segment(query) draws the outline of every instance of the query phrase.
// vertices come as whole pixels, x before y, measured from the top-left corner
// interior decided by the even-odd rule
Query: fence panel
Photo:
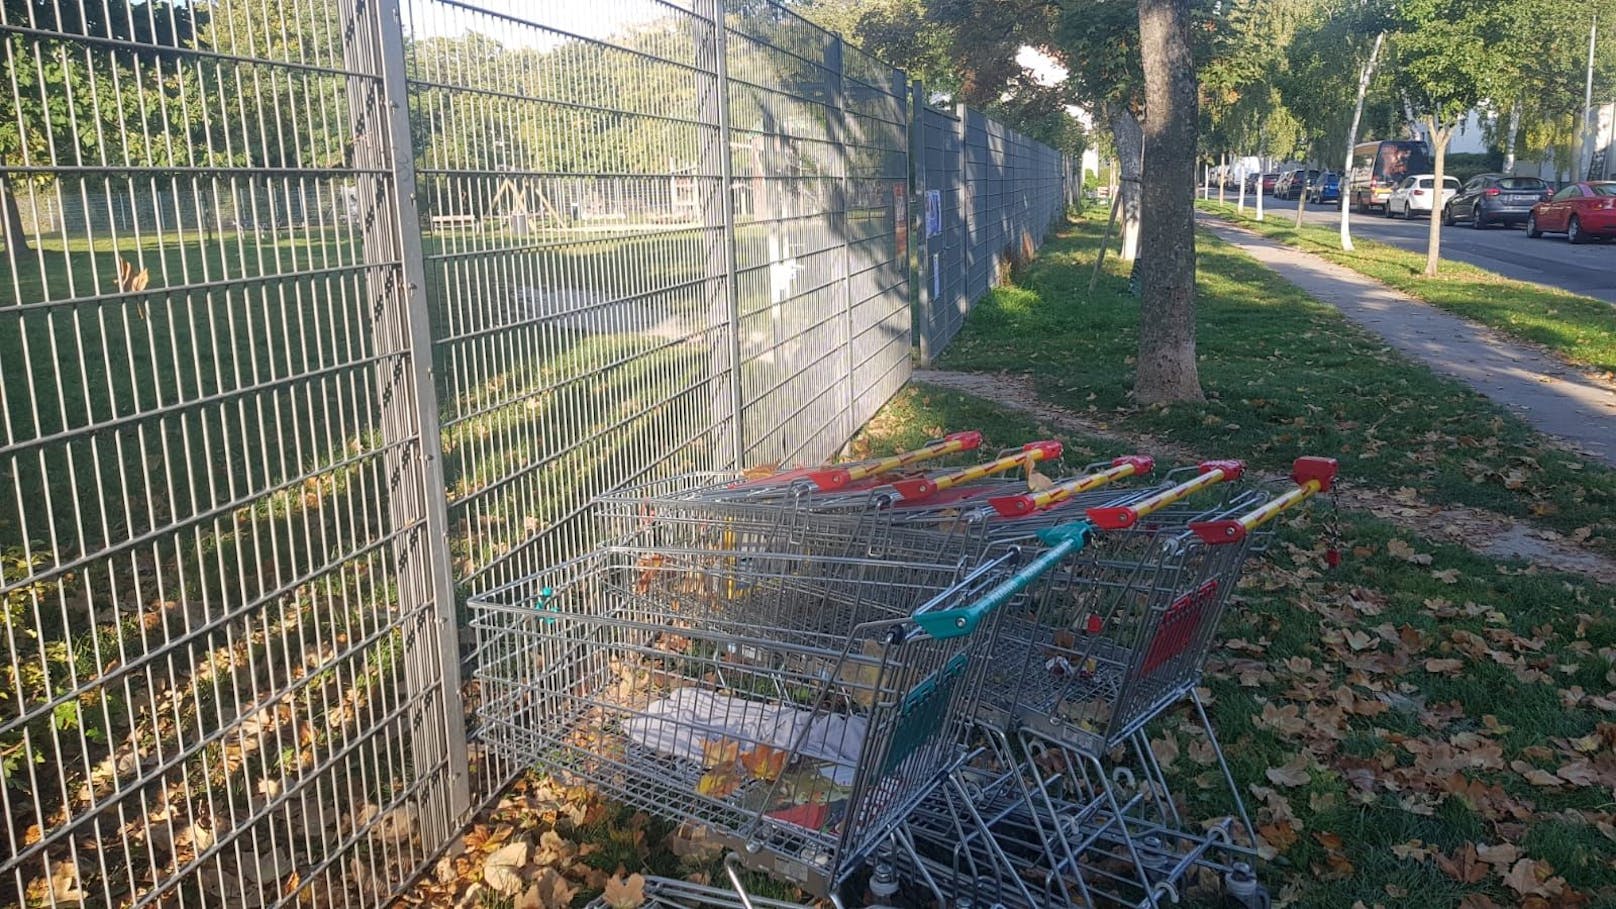
[[[998,284],[1009,265],[1031,259],[1051,228],[1064,214],[1069,196],[1069,164],[1063,154],[1008,128],[977,111],[961,106],[949,112],[922,105],[915,139],[920,212],[916,222],[925,232],[915,324],[921,363],[929,365],[961,329],[970,308]],[[928,223],[926,205],[935,210]]]
[[[412,258],[411,175],[395,165],[409,126],[388,101],[402,92],[401,47],[373,4],[295,0],[224,0],[153,8],[68,3],[0,5],[0,68],[13,92],[8,139],[0,139],[5,296],[0,298],[0,593],[8,650],[0,713],[5,842],[0,849],[0,904],[222,905],[374,903],[399,887],[460,824],[467,806],[461,710],[440,609],[449,606],[442,501],[432,398],[418,344],[426,329]],[[40,211],[82,215],[41,221]]]
[[[988,285],[1006,236],[1040,223],[1037,194],[1060,160],[1021,145],[1017,185],[1004,183],[1006,135],[980,114],[917,110],[904,77],[770,0],[478,0],[212,0],[208,4],[87,4],[0,5],[0,66],[13,100],[0,141],[0,573],[8,675],[0,687],[0,800],[6,813],[0,904],[379,905],[409,882],[482,801],[523,768],[491,765],[464,730],[478,654],[463,651],[456,611],[464,595],[552,566],[593,544],[585,506],[601,490],[677,472],[826,459],[908,379],[910,344],[911,132],[931,136],[918,168],[945,199],[942,231],[922,247],[948,270],[945,344],[964,316],[968,276]]]

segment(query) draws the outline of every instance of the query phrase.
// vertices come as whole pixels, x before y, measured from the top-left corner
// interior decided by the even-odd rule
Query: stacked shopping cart
[[[1260,906],[1263,893],[1244,862],[1253,851],[1244,805],[1195,690],[1218,623],[1249,554],[1265,546],[1270,518],[1332,486],[1334,461],[1300,458],[1283,493],[1250,481],[1239,461],[1210,461],[1159,476],[1148,456],[1118,458],[1049,482],[1060,443],[1036,441],[967,467],[935,468],[932,463],[978,449],[981,436],[963,432],[894,457],[786,473],[686,476],[620,491],[595,503],[604,546],[553,571],[486,593],[470,603],[478,635],[483,738],[491,749],[671,820],[705,825],[727,849],[733,893],[674,881],[653,881],[647,899],[662,905],[750,905],[739,870],[763,871],[840,905],[848,892],[885,904],[1152,905],[1176,900],[1187,877],[1211,872],[1235,898]],[[1228,818],[1186,817],[1148,743],[1151,722],[1186,703],[1206,732],[1235,808]]]

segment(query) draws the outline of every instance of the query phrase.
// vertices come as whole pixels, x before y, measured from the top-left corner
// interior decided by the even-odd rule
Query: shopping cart
[[[1132,502],[1088,509],[1101,532],[1081,556],[1067,563],[1041,587],[1041,599],[1004,615],[975,717],[994,749],[1002,778],[990,788],[1006,800],[990,811],[990,827],[1013,861],[1017,855],[1043,869],[1045,884],[1073,903],[1154,906],[1161,899],[1176,899],[1178,883],[1193,868],[1208,867],[1235,875],[1234,816],[1252,830],[1239,790],[1195,691],[1219,619],[1248,554],[1265,540],[1272,517],[1331,487],[1336,465],[1327,459],[1303,458],[1293,466],[1294,489],[1278,496],[1252,489],[1208,503],[1190,498],[1240,472],[1239,464],[1207,464],[1198,477]],[[1235,815],[1207,825],[1185,823],[1143,731],[1150,722],[1185,700],[1192,704],[1230,792]],[[936,844],[958,850],[961,841]]]
[[[1003,605],[1082,546],[1087,527],[1046,533],[1046,549],[1017,571],[1019,551],[1004,551],[969,567],[956,562],[899,562],[780,553],[667,553],[654,564],[638,551],[610,547],[555,572],[561,583],[538,577],[471,600],[480,651],[481,715],[487,746],[514,761],[543,767],[569,781],[591,784],[632,806],[673,819],[704,824],[747,865],[828,897],[963,759],[960,745]]]
[[[594,503],[603,539],[652,553],[668,550],[783,551],[871,557],[933,559],[945,554],[975,560],[1001,539],[1038,547],[1037,531],[1081,518],[1084,505],[1131,501],[1138,496],[1106,491],[1112,484],[1151,473],[1153,461],[1145,456],[1130,456],[1084,467],[1081,473],[1034,494],[1023,480],[1000,480],[1001,474],[1059,456],[1059,442],[1031,442],[984,464],[883,484],[816,494],[799,485],[794,495],[760,498],[738,487],[734,474],[691,474],[604,494]]]

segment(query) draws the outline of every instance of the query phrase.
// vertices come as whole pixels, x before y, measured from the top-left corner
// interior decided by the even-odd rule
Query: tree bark
[[[1432,141],[1434,162],[1433,173],[1433,197],[1428,234],[1428,243],[1426,263],[1424,274],[1432,278],[1438,274],[1441,219],[1440,212],[1444,195],[1445,156],[1453,126],[1427,122],[1427,129]]]
[[[1504,149],[1504,160],[1502,169],[1505,174],[1513,176],[1516,168],[1516,141],[1518,134],[1520,119],[1520,101],[1512,102]]]
[[[1297,204],[1294,222],[1294,227],[1299,229],[1304,225],[1305,208],[1307,199],[1306,194],[1306,172],[1309,168],[1309,162],[1304,158],[1302,162],[1302,173],[1304,185],[1297,198]]]
[[[28,241],[28,236],[24,228],[10,177],[0,172],[0,244],[14,259],[18,256],[32,251]]]
[[[1218,200],[1221,204],[1226,202],[1225,195],[1225,189],[1228,175],[1227,158],[1227,154],[1225,153],[1220,155],[1220,162],[1219,167],[1220,173],[1218,181]]]
[[[1189,40],[1189,0],[1138,0],[1145,93],[1143,219],[1140,245],[1151,252],[1140,263],[1141,322],[1135,388],[1137,404],[1203,400],[1196,359],[1194,184],[1198,106],[1196,73]]]
[[[1239,172],[1237,177],[1238,183],[1237,212],[1243,215],[1245,210],[1246,190],[1247,176],[1242,167]]]
[[[1344,165],[1340,175],[1340,225],[1339,232],[1342,249],[1350,252],[1354,249],[1350,233],[1349,221],[1350,213],[1350,175],[1353,164],[1353,155],[1368,87],[1372,80],[1377,60],[1386,34],[1382,30],[1376,37],[1369,59],[1360,72],[1355,108],[1347,139]]]
[[[1141,201],[1143,154],[1142,128],[1137,117],[1125,105],[1117,104],[1108,107],[1107,116],[1117,151],[1120,174],[1119,182],[1122,249],[1120,259],[1124,262],[1131,262],[1137,257],[1141,224]]]

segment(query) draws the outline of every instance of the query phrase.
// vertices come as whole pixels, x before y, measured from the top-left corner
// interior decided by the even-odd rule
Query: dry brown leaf
[[[1503,883],[1522,896],[1549,896],[1558,891],[1558,887],[1551,885],[1552,867],[1546,863],[1527,858],[1520,858],[1503,877]]]
[[[483,878],[489,887],[502,894],[513,895],[522,891],[524,882],[521,871],[528,863],[530,848],[526,839],[518,839],[490,853],[484,861]]]
[[[1460,574],[1458,569],[1451,568],[1442,570],[1435,570],[1430,573],[1432,577],[1446,584],[1457,584]]]
[[[742,780],[731,768],[722,768],[705,773],[698,781],[696,789],[698,794],[714,798],[724,798],[733,793],[740,787]]]
[[[1055,484],[1050,478],[1035,470],[1029,470],[1027,476],[1027,484],[1030,492],[1041,492],[1050,489]]]
[[[1428,554],[1417,553],[1410,544],[1400,539],[1394,539],[1388,542],[1386,549],[1388,555],[1416,565],[1430,565],[1433,557]]]
[[[1308,771],[1309,761],[1304,755],[1299,755],[1280,767],[1270,767],[1265,772],[1266,778],[1277,785],[1287,787],[1299,787],[1309,782],[1310,776]]]
[[[788,752],[765,745],[761,745],[755,749],[740,755],[739,761],[743,768],[754,778],[767,782],[777,779],[783,771],[787,762]]]
[[[715,740],[702,740],[703,767],[707,768],[714,768],[734,764],[740,755],[740,742],[725,738]]]
[[[1556,772],[1557,777],[1575,786],[1592,786],[1600,783],[1599,771],[1586,759],[1579,759],[1559,768]]]
[[[1170,734],[1166,734],[1162,738],[1150,741],[1151,751],[1164,768],[1170,768],[1179,756],[1180,750],[1175,737]]]
[[[1256,726],[1269,728],[1288,736],[1300,735],[1307,727],[1306,721],[1301,718],[1299,707],[1293,704],[1281,707],[1271,702],[1264,704],[1260,714],[1254,721]]]
[[[1501,843],[1497,845],[1480,844],[1476,847],[1478,858],[1490,865],[1508,867],[1514,864],[1520,857],[1520,848],[1510,843]]]
[[[1425,661],[1424,667],[1426,671],[1432,673],[1451,674],[1458,673],[1463,667],[1463,661],[1455,658],[1430,658]]]
[[[612,877],[606,882],[603,892],[603,899],[610,909],[636,909],[645,902],[645,878],[637,873],[624,877],[620,874]]]
[[[1534,785],[1549,787],[1558,787],[1564,785],[1564,781],[1555,775],[1521,760],[1515,760],[1510,763],[1510,768]]]
[[[552,868],[545,868],[540,873],[516,901],[514,909],[565,909],[570,906],[578,889],[562,875]]]
[[[1434,857],[1438,866],[1442,871],[1461,883],[1474,884],[1486,879],[1489,873],[1488,866],[1479,859],[1476,847],[1473,843],[1466,843],[1457,850],[1452,859],[1440,852],[1435,852]]]

